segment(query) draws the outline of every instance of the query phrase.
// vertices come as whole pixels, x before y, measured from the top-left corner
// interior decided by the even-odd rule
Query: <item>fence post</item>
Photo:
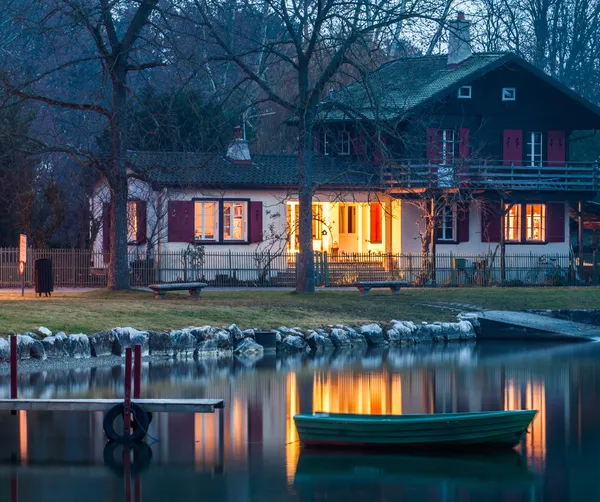
[[[324,252],[323,256],[324,268],[324,285],[325,287],[329,287],[329,272],[328,253]]]
[[[295,283],[296,285],[298,281],[299,265],[299,253],[296,253],[295,256]]]

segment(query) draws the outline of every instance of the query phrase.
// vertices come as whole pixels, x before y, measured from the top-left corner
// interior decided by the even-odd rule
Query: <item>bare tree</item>
[[[233,63],[241,70],[245,78],[260,90],[259,99],[274,102],[295,117],[298,125],[298,157],[299,237],[300,259],[297,287],[297,292],[314,292],[314,265],[312,243],[312,201],[314,189],[313,170],[313,136],[320,109],[321,100],[341,71],[364,66],[362,62],[381,46],[388,47],[395,27],[400,23],[410,20],[433,18],[443,3],[435,0],[414,0],[410,1],[380,0],[311,1],[287,2],[273,0],[245,1],[232,4],[214,0],[190,0],[188,15],[201,28],[197,31],[208,35],[204,42],[215,48],[210,51],[218,59],[228,64]],[[248,29],[250,15],[259,25],[253,29]],[[245,14],[243,20],[234,20],[241,13]]]

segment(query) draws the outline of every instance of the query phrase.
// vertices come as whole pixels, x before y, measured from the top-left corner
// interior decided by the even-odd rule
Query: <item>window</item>
[[[133,243],[137,242],[138,230],[138,225],[137,202],[135,201],[127,201],[127,239],[128,243]]]
[[[195,227],[195,240],[218,241],[218,201],[195,201],[195,217],[194,221]]]
[[[505,241],[512,241],[517,242],[521,240],[521,207],[518,203],[511,206],[509,205],[505,205],[505,211],[507,211],[505,214],[504,229],[505,235],[504,237]]]
[[[528,138],[527,151],[527,155],[528,163],[533,166],[540,166],[543,160],[542,153],[542,132],[531,132]]]
[[[505,215],[505,240],[513,242],[522,242],[523,238],[527,242],[545,242],[546,238],[546,204],[514,204],[511,208],[509,204],[505,206],[506,209],[510,208]],[[524,229],[524,236],[521,230]]]
[[[516,88],[503,88],[502,91],[502,101],[515,101],[516,99]]]
[[[454,151],[455,135],[455,131],[451,129],[446,129],[439,131],[441,132],[442,164],[448,165],[452,165],[454,162]]]
[[[339,233],[346,234],[356,234],[356,206],[351,205],[349,206],[345,206],[341,205],[339,208]]]
[[[456,213],[454,205],[446,205],[440,212],[436,234],[437,241],[456,241]]]
[[[546,208],[545,204],[528,204],[525,206],[526,220],[526,241],[538,241],[542,242],[545,241],[546,219]]]
[[[312,238],[315,240],[321,240],[323,233],[323,207],[319,204],[312,204]]]
[[[236,240],[247,241],[247,202],[229,202],[227,201],[223,203],[223,240]]]
[[[332,146],[332,135],[330,131],[324,128],[323,133],[323,154],[328,156],[331,152]]]
[[[458,99],[471,99],[472,95],[472,87],[470,86],[463,86],[458,89]]]
[[[338,155],[350,155],[351,151],[351,139],[349,131],[340,131],[339,142]]]

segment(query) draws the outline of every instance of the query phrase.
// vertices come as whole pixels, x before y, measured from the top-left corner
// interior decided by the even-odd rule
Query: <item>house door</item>
[[[357,218],[358,214],[357,205],[353,204],[344,205],[339,205],[339,244],[340,252],[349,253],[354,253],[358,252],[358,227]]]

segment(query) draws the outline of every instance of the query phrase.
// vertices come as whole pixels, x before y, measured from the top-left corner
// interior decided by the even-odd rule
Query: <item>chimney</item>
[[[247,141],[242,138],[242,131],[240,126],[235,126],[235,137],[228,146],[226,157],[227,160],[236,165],[251,165],[252,163]]]
[[[457,19],[449,22],[448,60],[447,61],[448,68],[454,68],[471,57],[472,53],[470,42],[470,21],[466,20],[463,12],[458,12]]]

